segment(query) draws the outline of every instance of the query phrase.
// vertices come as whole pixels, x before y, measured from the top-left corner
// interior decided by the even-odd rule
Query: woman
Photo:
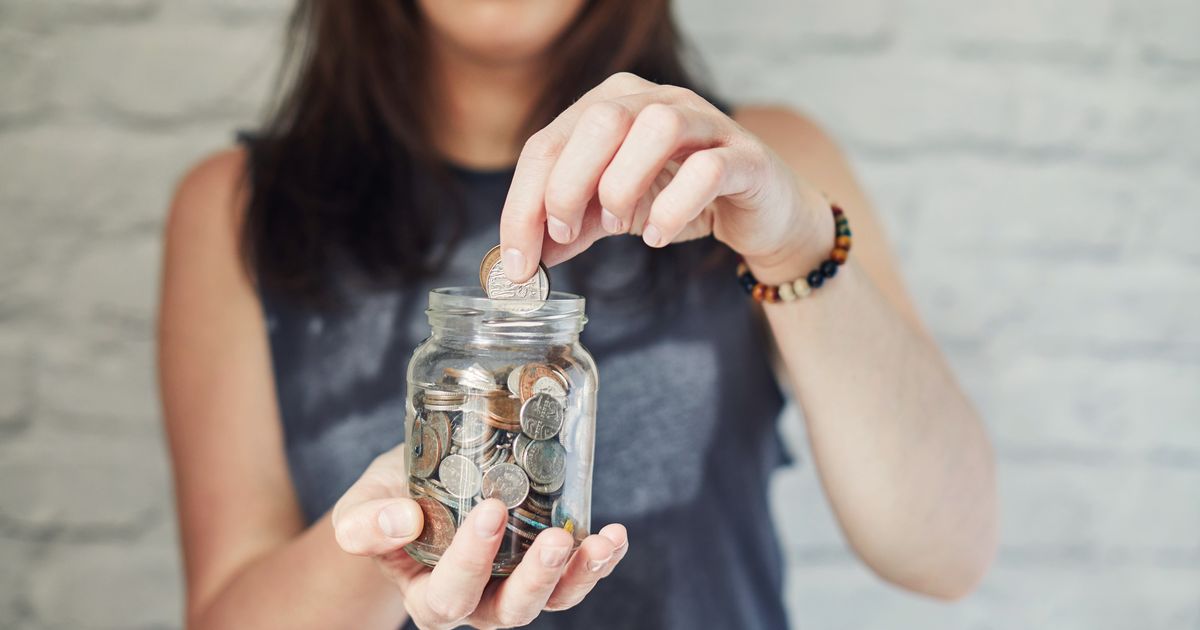
[[[180,185],[168,222],[160,327],[160,371],[186,563],[189,627],[416,627],[731,628],[784,627],[781,557],[767,511],[766,484],[773,469],[787,460],[774,425],[787,386],[803,408],[819,475],[850,545],[868,566],[887,581],[939,598],[960,598],[979,581],[995,548],[996,515],[991,454],[982,426],[911,307],[867,201],[832,143],[813,123],[787,110],[759,107],[728,108],[702,98],[684,67],[665,0],[301,0],[293,24],[294,79],[265,129],[192,169]],[[593,514],[602,527],[574,551],[561,528],[543,531],[511,578],[492,581],[487,574],[503,528],[504,505],[489,500],[474,508],[438,567],[429,571],[401,550],[421,532],[421,512],[405,493],[402,425],[404,362],[427,330],[421,314],[428,287],[473,284],[473,267],[498,235],[507,273],[521,281],[543,260],[561,286],[586,293],[591,324],[584,334],[601,372]],[[834,249],[834,218],[824,193],[841,203],[855,233],[854,255],[809,297],[755,306],[735,280],[736,254],[764,286],[790,283],[784,293]],[[781,382],[772,380],[771,353],[782,359]]]

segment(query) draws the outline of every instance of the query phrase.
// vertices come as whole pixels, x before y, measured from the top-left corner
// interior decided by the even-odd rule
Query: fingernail
[[[381,509],[378,516],[378,523],[381,530],[386,536],[394,538],[403,538],[412,534],[415,526],[408,510],[399,504],[391,504]]]
[[[541,549],[540,558],[544,566],[548,568],[556,568],[562,566],[566,561],[572,547],[552,547]]]
[[[652,247],[658,247],[661,243],[662,235],[659,229],[651,224],[645,227],[643,234],[643,239],[646,244]]]
[[[622,228],[621,221],[617,216],[606,209],[602,209],[601,220],[602,226],[609,234],[617,234],[623,231]]]
[[[569,226],[562,221],[552,216],[547,218],[548,230],[552,239],[559,243],[565,244],[571,241],[571,230]]]
[[[613,555],[610,553],[608,557],[602,560],[595,560],[589,561],[588,566],[589,571],[596,572],[600,570],[612,559]]]
[[[482,538],[490,538],[499,533],[505,522],[506,518],[506,510],[494,503],[486,503],[486,502],[476,509],[477,513],[475,519],[475,528],[478,535]]]
[[[505,273],[510,279],[515,281],[515,278],[520,276],[524,271],[525,263],[525,256],[520,250],[513,248],[509,248],[504,251],[502,257]]]

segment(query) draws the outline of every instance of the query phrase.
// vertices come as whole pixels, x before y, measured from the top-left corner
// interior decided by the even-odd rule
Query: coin
[[[481,285],[489,298],[500,300],[518,300],[543,302],[549,297],[550,285],[548,270],[539,262],[537,271],[530,279],[522,283],[514,283],[505,276],[499,244],[487,252],[481,262],[479,276]],[[536,310],[541,304],[535,304],[528,310]]]
[[[519,422],[519,416],[521,400],[513,396],[494,396],[487,399],[486,407],[489,414],[495,416],[498,420],[508,423]]]
[[[498,498],[510,509],[519,506],[526,499],[529,488],[528,476],[518,465],[504,463],[496,465],[490,468],[483,478],[482,487],[482,497],[487,498]]]
[[[425,424],[436,432],[440,446],[444,449],[448,448],[450,444],[451,432],[451,419],[449,414],[444,411],[434,411],[429,413],[425,420]]]
[[[495,431],[485,423],[483,419],[474,414],[463,414],[460,423],[455,425],[452,434],[452,443],[460,449],[469,449],[486,443],[495,436]]]
[[[427,478],[432,475],[441,459],[442,453],[442,446],[436,431],[420,420],[413,424],[413,434],[409,436],[410,450],[410,471],[412,475],[421,478]]]
[[[439,478],[449,494],[457,498],[463,499],[472,497],[480,492],[482,481],[482,476],[477,466],[472,461],[461,455],[456,454],[447,456],[442,460],[438,470]]]
[[[522,405],[520,413],[520,424],[522,432],[534,440],[549,440],[558,434],[564,422],[565,408],[560,400],[548,394],[536,394],[530,398]]]
[[[547,496],[558,494],[563,489],[565,482],[565,475],[545,484],[536,483],[531,481],[530,486],[531,490]]]
[[[509,520],[506,526],[508,530],[529,541],[534,541],[538,533],[535,531],[529,531],[526,527],[525,523],[521,522],[517,517],[513,516]]]
[[[538,515],[518,507],[513,510],[511,515],[525,524],[538,530],[546,529],[550,526]]]
[[[474,364],[466,369],[462,370],[449,367],[445,368],[444,373],[457,384],[472,390],[489,391],[497,389],[497,384],[492,374],[487,370],[478,364]]]
[[[422,531],[419,537],[413,541],[414,545],[422,546],[438,552],[444,551],[450,544],[456,532],[456,527],[453,515],[450,510],[439,502],[429,497],[419,497],[414,500],[421,507],[424,517],[424,523]]]
[[[524,455],[524,451],[532,440],[528,436],[523,433],[518,433],[512,443],[512,448],[514,456],[520,462]]]
[[[522,370],[523,366],[517,366],[512,369],[506,378],[506,384],[510,393],[515,396],[520,396],[520,387]]]
[[[548,497],[535,491],[532,488],[523,506],[530,511],[548,520],[552,509],[552,505]]]
[[[523,467],[526,471],[533,485],[542,486],[552,486],[556,484],[560,486],[565,478],[566,454],[561,444],[555,440],[533,440],[525,450],[522,459]]]
[[[564,396],[565,392],[566,380],[564,375],[556,368],[547,364],[535,363],[531,363],[523,366],[520,377],[519,394],[522,400],[526,400],[537,393],[533,391],[534,385],[543,378],[549,378],[552,380],[557,380],[564,388]]]
[[[567,393],[565,387],[556,379],[549,377],[541,377],[533,385],[531,389],[533,394],[547,394],[561,399],[565,399]]]

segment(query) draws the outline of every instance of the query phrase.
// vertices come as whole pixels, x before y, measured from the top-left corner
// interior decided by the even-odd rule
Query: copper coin
[[[497,429],[515,433],[521,430],[520,423],[510,423],[486,413],[484,421],[487,425]]]
[[[534,388],[535,384],[542,378],[549,378],[553,380],[557,380],[565,389],[566,385],[565,377],[558,369],[546,364],[538,363],[531,363],[524,366],[521,371],[520,380],[520,396],[522,400],[526,400],[535,395]]]
[[[425,419],[425,424],[436,432],[439,442],[443,449],[449,448],[450,443],[452,422],[449,413],[442,411],[431,411]]]
[[[452,513],[447,507],[434,499],[422,496],[415,499],[422,510],[424,517],[424,524],[420,536],[412,543],[436,551],[439,553],[448,548],[456,532],[456,527]]]
[[[513,396],[495,396],[493,397],[488,397],[486,405],[488,413],[494,416],[503,422],[512,423],[519,423],[519,417],[521,400]]]
[[[441,459],[444,448],[436,431],[423,422],[419,421],[414,423],[412,435],[408,439],[410,447],[410,473],[414,476],[421,478],[427,478],[432,475]]]

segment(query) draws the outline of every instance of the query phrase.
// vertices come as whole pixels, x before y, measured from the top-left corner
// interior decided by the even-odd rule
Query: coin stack
[[[418,499],[425,514],[425,530],[414,545],[428,553],[440,554],[450,542],[457,527],[476,504],[487,498],[497,498],[509,508],[508,533],[497,558],[498,569],[515,563],[539,532],[548,527],[562,527],[572,533],[576,524],[561,500],[567,473],[570,381],[564,368],[569,365],[569,350],[560,347],[544,362],[533,362],[492,372],[475,363],[465,369],[444,368],[442,381],[417,387],[412,394],[416,413],[408,435],[411,494]]]

